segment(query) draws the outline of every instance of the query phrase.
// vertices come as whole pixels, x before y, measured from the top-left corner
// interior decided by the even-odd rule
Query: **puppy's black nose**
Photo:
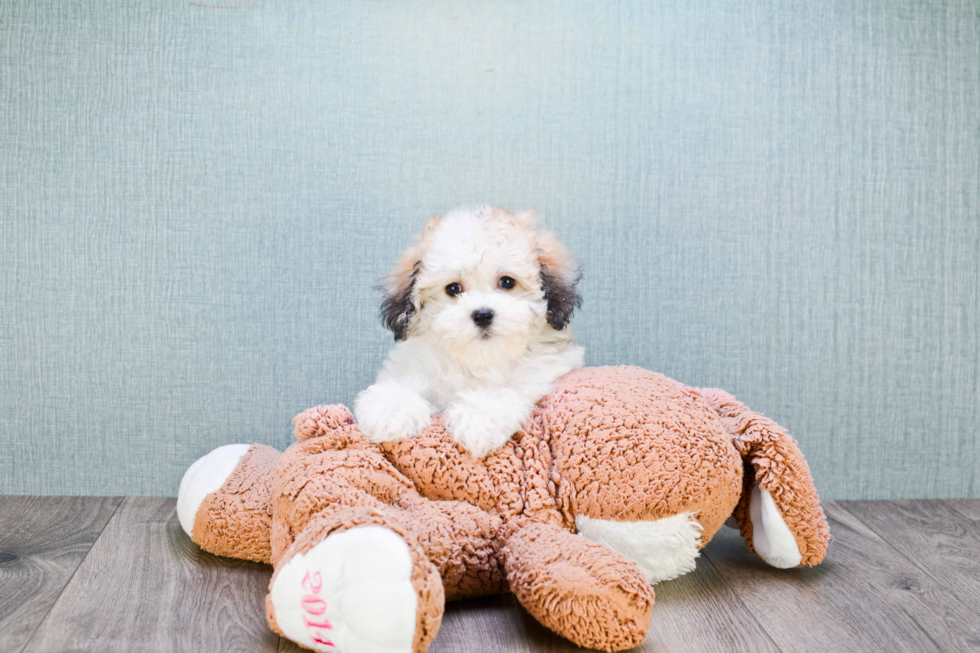
[[[471,316],[473,321],[478,327],[483,328],[489,327],[493,320],[494,316],[493,310],[485,308],[481,308],[472,312]]]

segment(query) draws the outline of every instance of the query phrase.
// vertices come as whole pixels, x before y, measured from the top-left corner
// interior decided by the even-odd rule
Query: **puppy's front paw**
[[[414,435],[429,425],[431,418],[431,406],[423,397],[403,387],[392,384],[375,384],[360,393],[355,401],[355,412],[358,425],[370,442],[377,443],[408,438]]]
[[[519,430],[530,413],[531,407],[525,405],[517,398],[515,393],[504,391],[475,391],[467,394],[461,402],[449,406],[445,413],[446,423],[454,439],[475,457],[481,458],[504,445],[515,432]]]

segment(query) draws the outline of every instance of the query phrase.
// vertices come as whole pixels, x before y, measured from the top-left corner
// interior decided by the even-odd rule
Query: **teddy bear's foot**
[[[622,651],[638,645],[646,638],[655,593],[637,566],[625,557],[607,547],[549,524],[532,523],[514,529],[507,537],[503,553],[505,570],[511,589],[521,603],[539,622],[580,646],[608,651]]]
[[[422,553],[418,544],[396,524],[385,525],[385,517],[364,508],[337,515],[319,517],[311,522],[278,563],[266,602],[269,621],[274,630],[300,645],[317,651],[349,653],[423,653],[438,631],[444,605],[444,597],[438,572]]]
[[[756,554],[771,566],[782,569],[794,568],[800,565],[803,557],[793,534],[781,515],[770,493],[755,483],[752,488],[749,503],[749,518],[752,524],[753,547]]]
[[[234,444],[219,447],[193,463],[184,474],[178,494],[177,507],[178,518],[183,529],[203,550],[217,555],[268,563],[271,556],[270,538],[272,519],[272,483],[280,452],[263,445]]]
[[[315,650],[356,653],[381,649],[411,653],[414,641],[418,597],[411,582],[412,562],[408,546],[402,538],[386,527],[370,525],[332,534],[304,554],[296,554],[280,568],[271,589],[271,602],[278,627],[288,639]]]
[[[749,409],[726,392],[715,389],[700,389],[700,395],[715,409],[747,467],[742,495],[733,515],[749,548],[769,564],[779,568],[816,565],[824,559],[829,541],[829,526],[822,510],[809,468],[795,440],[775,422]]]

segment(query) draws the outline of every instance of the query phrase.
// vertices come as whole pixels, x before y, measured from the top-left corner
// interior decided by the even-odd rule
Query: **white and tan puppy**
[[[536,228],[533,212],[514,214],[497,207],[461,208],[430,219],[416,243],[405,251],[385,280],[382,319],[397,341],[375,383],[359,394],[354,406],[360,428],[373,443],[411,437],[429,424],[432,413],[442,412],[453,438],[477,458],[502,446],[523,424],[539,400],[550,392],[560,377],[583,364],[583,348],[573,345],[568,321],[581,300],[575,290],[580,270],[552,233]]]

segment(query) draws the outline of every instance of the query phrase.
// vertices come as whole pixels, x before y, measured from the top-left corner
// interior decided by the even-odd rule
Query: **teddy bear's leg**
[[[275,518],[272,527],[272,560],[275,565],[296,538],[318,514],[345,506],[349,508],[369,508],[382,512],[391,520],[408,528],[441,574],[448,601],[506,591],[506,582],[499,561],[501,518],[471,505],[455,501],[435,501],[422,497],[411,482],[359,431],[349,411],[343,406],[321,406],[304,412],[295,419],[298,442],[286,450],[279,463],[273,497]]]
[[[817,565],[824,558],[829,540],[829,528],[807,464],[794,439],[776,423],[760,414],[750,410],[725,391],[701,388],[700,393],[717,412],[746,464],[743,493],[733,515],[750,549],[771,565],[780,568]]]
[[[502,552],[505,571],[511,590],[522,604],[539,622],[578,645],[608,651],[620,651],[634,647],[643,641],[649,626],[654,597],[653,590],[637,566],[631,561],[607,547],[549,524],[530,522],[520,525],[508,525],[505,534],[505,545]]]
[[[281,454],[269,446],[236,444],[219,447],[192,464],[184,474],[178,494],[177,509],[179,521],[187,534],[204,550],[217,555],[268,563],[271,555],[270,538],[272,519],[272,488],[275,469]]]
[[[447,601],[497,594],[507,591],[507,584],[500,561],[500,534],[502,523],[500,518],[469,504],[453,501],[433,501],[420,497],[400,501],[398,506],[387,507],[386,511],[412,532],[429,559],[437,568],[442,579]]]
[[[214,554],[266,563],[270,563],[270,546],[272,515],[272,488],[276,466],[281,456],[277,450],[263,445],[232,444],[219,447],[193,463],[184,474],[179,488],[177,505],[178,519],[184,531],[203,549]],[[307,409],[294,418],[295,434],[299,441],[336,434],[343,441],[343,426],[352,423],[353,418],[346,406],[326,405]]]
[[[266,603],[268,620],[272,629],[304,647],[319,651],[354,653],[390,652],[423,653],[437,634],[444,608],[444,592],[438,569],[429,559],[414,534],[382,509],[338,507],[332,510],[325,510],[313,517],[277,562]]]

